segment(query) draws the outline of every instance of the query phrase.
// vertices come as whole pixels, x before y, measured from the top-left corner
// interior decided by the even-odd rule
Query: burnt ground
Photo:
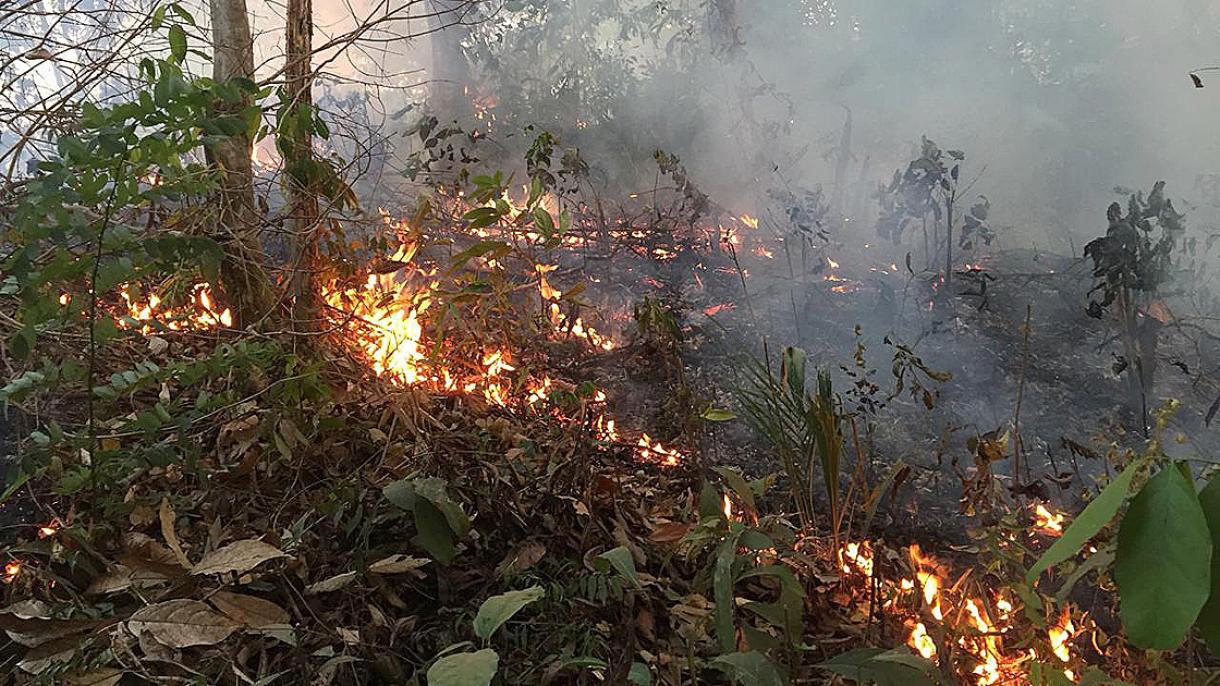
[[[684,325],[683,358],[687,387],[718,407],[733,407],[730,391],[744,356],[761,356],[764,339],[774,359],[785,345],[798,345],[808,352],[811,364],[835,371],[837,391],[847,390],[855,347],[861,342],[874,381],[887,391],[894,387],[890,369],[894,349],[885,339],[909,346],[929,368],[953,374],[939,389],[932,410],[907,393],[892,399],[873,419],[873,431],[864,438],[874,481],[899,461],[912,466],[911,477],[881,509],[877,523],[900,536],[962,539],[969,519],[963,515],[963,488],[980,471],[971,439],[1010,431],[1021,386],[1022,492],[1072,510],[1110,468],[1103,457],[1112,446],[1140,450],[1145,443],[1140,412],[1128,403],[1125,378],[1115,371],[1120,351],[1110,322],[1089,317],[1084,311],[1092,278],[1084,260],[1027,249],[993,253],[955,275],[952,301],[934,297],[941,286],[931,275],[868,267],[872,261],[888,268],[889,257],[870,257],[865,249],[842,247],[831,251],[846,282],[825,281],[830,269],[795,279],[774,275],[775,268],[746,258],[748,300],[736,276],[715,272],[713,260],[679,259],[661,268],[653,294],[680,311]],[[1151,412],[1170,397],[1182,401],[1170,424],[1169,449],[1210,456],[1220,442],[1203,420],[1218,388],[1206,375],[1220,357],[1220,345],[1189,325],[1162,328],[1157,381],[1148,403]],[[598,371],[622,417],[631,417],[640,428],[664,439],[680,430],[672,397],[680,383],[653,356],[635,352],[614,354]],[[741,421],[707,424],[700,450],[707,464],[736,464],[753,477],[779,470],[773,458]],[[999,476],[1000,485],[1011,487],[1011,443],[1003,460],[984,466]],[[702,310],[724,302],[734,304],[709,317]],[[1029,310],[1028,350],[1022,330]],[[849,284],[850,292],[832,292],[839,283]]]

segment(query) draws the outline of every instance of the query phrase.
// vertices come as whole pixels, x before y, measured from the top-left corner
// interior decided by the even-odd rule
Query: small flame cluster
[[[201,331],[233,327],[233,316],[231,310],[218,304],[210,283],[204,282],[192,286],[189,304],[177,307],[168,307],[156,293],[149,294],[145,299],[136,294],[131,284],[122,284],[119,289],[120,304],[117,309],[111,309],[117,327],[121,329],[138,331],[144,334],[150,334],[158,330],[181,331]],[[60,305],[67,307],[73,302],[70,293],[61,293],[59,300]]]
[[[563,296],[563,292],[553,287],[547,279],[547,274],[557,269],[558,265],[535,264],[535,268],[539,276],[539,291],[544,302],[548,304],[549,320],[554,332],[584,340],[594,347],[607,352],[617,347],[614,340],[585,324],[581,317],[571,318],[561,310],[560,301]]]
[[[1041,657],[1036,647],[1021,651],[1005,650],[1002,639],[1013,628],[1016,615],[1014,604],[1001,594],[978,589],[971,594],[967,574],[952,585],[945,584],[945,567],[914,544],[906,550],[912,575],[893,581],[883,578],[881,607],[900,616],[907,628],[906,644],[922,657],[933,661],[951,659],[967,673],[969,682],[982,686],[1026,682],[1026,663]],[[1073,662],[1072,641],[1080,633],[1068,607],[1045,633],[1050,654],[1063,665],[1064,675],[1074,682],[1077,677],[1069,666]],[[836,555],[839,569],[847,579],[872,580],[875,568],[875,550],[869,541],[853,542],[842,544]],[[1032,510],[1031,535],[1053,537],[1061,534],[1066,516],[1038,503]]]

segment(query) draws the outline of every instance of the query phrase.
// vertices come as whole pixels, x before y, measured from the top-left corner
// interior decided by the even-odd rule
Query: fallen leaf
[[[267,626],[288,624],[291,618],[288,612],[275,603],[258,597],[225,591],[219,591],[208,598],[216,609],[238,623],[250,628],[262,628]]]
[[[357,573],[353,571],[339,574],[318,582],[307,587],[305,591],[307,595],[314,595],[336,591],[346,587],[357,577]]]
[[[527,541],[514,548],[499,565],[498,574],[512,576],[530,568],[545,556],[547,547],[536,541]]]
[[[84,673],[76,672],[64,676],[64,686],[114,686],[118,684],[124,674],[122,670],[108,667],[104,667]]]
[[[396,554],[375,562],[369,565],[368,571],[376,574],[387,575],[413,572],[432,561],[426,558],[418,558],[400,554]]]
[[[680,541],[692,527],[688,524],[683,522],[663,522],[655,526],[650,536],[650,540],[659,543],[665,543]]]
[[[187,599],[167,601],[148,606],[134,613],[127,621],[128,630],[139,636],[150,636],[163,645],[177,649],[201,645],[213,645],[222,641],[240,628],[238,624],[224,615],[211,609],[203,602]]]
[[[163,537],[178,561],[184,567],[189,568],[191,564],[189,559],[185,554],[176,533],[175,526],[176,515],[167,497],[163,497],[159,509],[159,515],[160,525]]]
[[[256,539],[246,539],[229,544],[206,555],[191,571],[192,575],[209,574],[218,574],[228,572],[246,573],[265,561],[288,556],[275,547]]]

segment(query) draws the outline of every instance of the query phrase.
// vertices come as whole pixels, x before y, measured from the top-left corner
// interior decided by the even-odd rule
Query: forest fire
[[[144,299],[139,298],[128,284],[121,285],[119,293],[126,311],[118,314],[117,325],[121,328],[133,328],[147,334],[159,328],[175,331],[184,330],[203,330],[233,326],[232,314],[230,308],[222,308],[217,304],[210,285],[205,282],[194,285],[191,290],[190,307],[168,308],[155,292]],[[65,304],[62,296],[60,302]]]
[[[966,572],[955,584],[945,584],[944,566],[913,543],[906,550],[913,576],[903,576],[895,580],[883,578],[880,583],[880,606],[904,624],[907,630],[906,645],[927,660],[949,659],[967,674],[971,683],[981,686],[1021,683],[1026,677],[1025,663],[1036,657],[1037,651],[1005,651],[1001,638],[1009,633],[1018,617],[1012,603],[1001,595],[985,593],[981,588],[975,596],[968,593],[970,572]],[[868,595],[876,564],[875,551],[870,541],[845,543],[836,554],[840,569],[860,603]],[[1047,637],[1051,651],[1061,663],[1068,664],[1074,660],[1069,643],[1076,631],[1069,609],[1065,609],[1055,624],[1048,629]],[[1066,668],[1065,675],[1074,681],[1072,670]]]

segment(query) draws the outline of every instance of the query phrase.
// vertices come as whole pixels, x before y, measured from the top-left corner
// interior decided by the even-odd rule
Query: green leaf
[[[415,497],[413,510],[415,523],[418,534],[415,540],[422,547],[436,560],[443,564],[449,564],[454,559],[456,538],[443,512],[425,498]]]
[[[482,603],[474,620],[473,624],[476,635],[483,639],[487,639],[502,625],[525,606],[544,597],[545,593],[539,585],[526,589],[512,591],[489,598]]]
[[[170,27],[168,34],[171,56],[174,62],[181,63],[185,57],[187,49],[186,34],[181,26],[175,24]]]
[[[902,649],[888,651],[874,648],[863,648],[843,653],[816,666],[843,676],[862,684],[871,683],[877,686],[933,686],[940,683],[935,666],[931,663]]]
[[[735,682],[744,686],[784,686],[784,681],[775,665],[762,653],[754,651],[748,652],[737,652],[719,656],[713,660],[712,665],[727,672],[733,677]]]
[[[717,549],[713,571],[714,623],[717,637],[721,650],[726,653],[733,651],[736,645],[736,638],[734,632],[733,615],[734,599],[733,592],[734,580],[732,570],[733,563],[736,558],[736,546],[742,530],[739,526],[730,533]]]
[[[1120,525],[1114,574],[1119,590],[1121,615],[1128,638],[1136,646],[1147,649],[1170,650],[1181,644],[1209,596],[1212,542],[1205,517],[1191,480],[1173,464],[1163,469],[1135,496]]]
[[[602,567],[602,572],[612,568],[635,588],[640,588],[632,554],[630,550],[624,546],[620,546],[596,556],[596,560],[605,563],[597,566]]]
[[[637,686],[651,686],[652,680],[652,676],[649,668],[646,664],[638,662],[633,662],[628,673],[628,682]]]
[[[736,414],[729,410],[710,407],[702,413],[701,417],[706,420],[716,422],[720,422],[729,421],[736,418]]]
[[[1131,463],[1120,475],[1104,488],[1100,494],[1088,504],[1080,514],[1068,527],[1063,534],[1037,561],[1026,575],[1027,584],[1034,585],[1043,572],[1077,554],[1090,539],[1112,520],[1122,503],[1130,487],[1131,482],[1137,472],[1146,462],[1146,458]]]
[[[1209,649],[1215,655],[1220,655],[1220,556],[1215,553],[1220,547],[1220,473],[1216,473],[1198,495],[1206,519],[1212,542],[1211,587],[1209,598],[1201,612],[1198,621],[1199,630]]]
[[[427,671],[427,686],[489,686],[498,669],[499,658],[497,653],[489,648],[470,653],[461,653],[440,658]]]

